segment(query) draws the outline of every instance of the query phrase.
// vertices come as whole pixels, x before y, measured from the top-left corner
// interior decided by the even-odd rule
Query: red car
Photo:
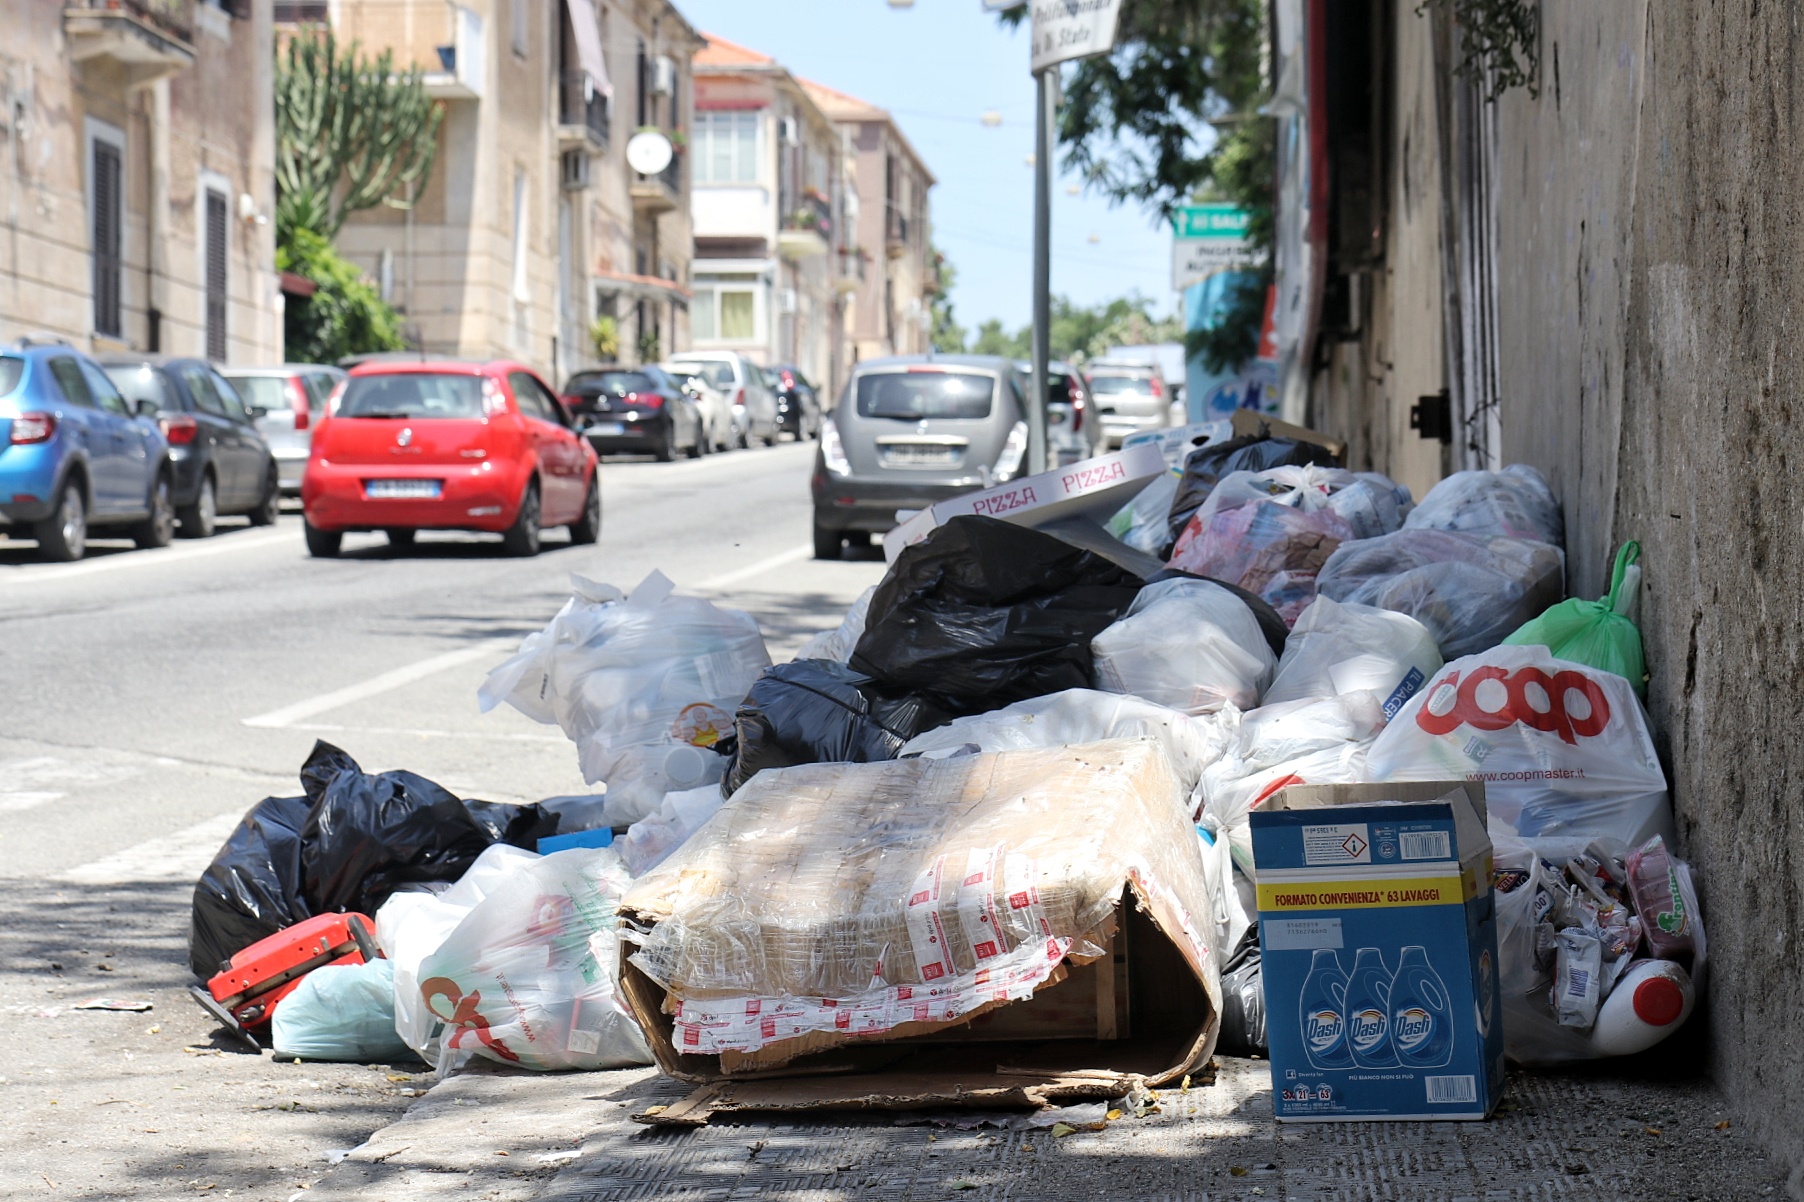
[[[538,552],[543,527],[567,526],[573,543],[595,543],[601,522],[597,456],[576,431],[561,402],[527,366],[511,361],[480,362],[430,361],[369,363],[353,370],[328,414],[316,427],[301,487],[307,547],[316,558],[336,556],[345,531],[383,530],[393,545],[408,546],[419,529],[458,529],[501,533],[507,553],[528,557]]]

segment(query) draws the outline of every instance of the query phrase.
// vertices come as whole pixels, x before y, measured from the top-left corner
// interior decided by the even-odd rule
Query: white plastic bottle
[[[1677,963],[1661,960],[1646,960],[1631,966],[1600,1007],[1592,1034],[1592,1042],[1602,1056],[1626,1055],[1642,1051],[1663,1040],[1687,1020],[1694,1006],[1695,994],[1689,973]]]

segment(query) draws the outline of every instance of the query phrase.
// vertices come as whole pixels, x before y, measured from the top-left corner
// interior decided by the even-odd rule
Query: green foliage
[[[1031,330],[1026,327],[1012,334],[1006,331],[1000,319],[990,318],[981,323],[970,346],[970,353],[982,355],[997,355],[1017,359],[1027,359],[1031,354]]]
[[[637,341],[637,348],[641,363],[654,363],[662,357],[660,353],[660,339],[656,330],[649,329],[642,332]]]
[[[355,42],[341,55],[331,32],[294,36],[277,66],[275,89],[277,128],[278,242],[287,243],[286,230],[310,229],[329,238],[336,235],[349,213],[382,205],[406,208],[430,177],[444,110],[427,96],[417,67],[397,73],[390,50],[371,60],[358,56]]]
[[[603,314],[596,317],[591,324],[588,331],[592,350],[599,361],[611,362],[618,358],[620,347],[618,324],[615,317]]]
[[[1488,82],[1490,99],[1495,99],[1511,87],[1524,86],[1532,97],[1539,95],[1539,0],[1419,0],[1417,15],[1425,15],[1434,7],[1451,15],[1459,31],[1461,60],[1457,73]]]
[[[932,317],[931,348],[937,353],[962,353],[966,348],[966,332],[955,320],[950,294],[956,280],[956,269],[937,248],[929,248],[935,275],[933,290],[929,296]]]
[[[1050,358],[1080,365],[1118,346],[1176,342],[1184,336],[1181,323],[1175,318],[1156,318],[1151,313],[1151,301],[1136,294],[1091,307],[1078,306],[1064,296],[1051,297]],[[1026,360],[1032,353],[1032,329],[1026,326],[1011,334],[998,319],[982,322],[970,349],[972,353],[1001,355]]]
[[[372,282],[353,264],[340,257],[329,240],[307,227],[290,229],[287,240],[276,252],[276,268],[306,278],[318,286],[312,297],[288,296],[283,319],[287,359],[298,362],[333,363],[348,355],[404,348],[404,341],[399,318],[393,308],[384,302]]]

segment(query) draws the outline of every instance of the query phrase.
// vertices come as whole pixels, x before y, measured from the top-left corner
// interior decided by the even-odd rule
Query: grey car
[[[316,364],[285,364],[267,367],[231,367],[221,373],[236,388],[256,426],[270,446],[277,463],[280,492],[283,496],[298,497],[310,447],[312,429],[326,414],[330,395],[348,376],[341,368]]]
[[[702,374],[724,393],[732,409],[737,445],[744,449],[755,438],[768,446],[775,445],[780,428],[776,397],[766,382],[762,369],[742,353],[729,351],[691,351],[674,356],[664,367],[674,374]]]
[[[886,532],[897,524],[897,510],[917,510],[951,497],[1011,479],[1022,473],[1028,437],[1024,400],[1026,383],[1011,360],[999,357],[934,355],[877,359],[859,363],[830,415],[822,422],[820,444],[812,480],[814,555],[821,559],[839,559],[847,542],[867,545],[872,534]]]
[[[1088,378],[1090,397],[1109,447],[1119,447],[1126,436],[1144,430],[1167,428],[1171,424],[1170,403],[1158,367],[1148,364],[1098,363],[1092,366]]]

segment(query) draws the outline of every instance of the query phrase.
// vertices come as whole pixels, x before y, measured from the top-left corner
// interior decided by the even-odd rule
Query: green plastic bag
[[[1645,696],[1645,663],[1641,635],[1632,617],[1641,578],[1639,542],[1630,541],[1622,545],[1616,557],[1611,588],[1604,597],[1596,601],[1572,599],[1554,605],[1504,639],[1506,645],[1544,645],[1557,658],[1622,675],[1630,681],[1638,695]]]

